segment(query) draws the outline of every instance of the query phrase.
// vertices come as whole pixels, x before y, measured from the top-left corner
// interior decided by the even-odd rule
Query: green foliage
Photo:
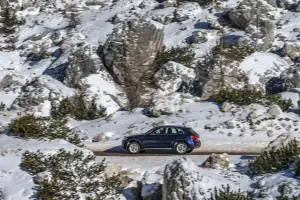
[[[277,172],[281,170],[285,170],[289,168],[292,163],[294,163],[297,157],[300,153],[300,149],[298,145],[296,140],[293,140],[285,146],[283,146],[279,149],[275,150],[267,151],[262,152],[260,156],[256,157],[255,160],[250,163],[249,164],[249,168],[251,173],[255,175],[258,174],[272,173]]]
[[[296,164],[295,170],[295,174],[296,176],[300,176],[300,160],[297,160],[295,164]]]
[[[297,196],[293,195],[292,197],[288,197],[285,193],[285,191],[289,190],[288,189],[288,185],[289,184],[285,183],[278,188],[280,193],[280,196],[276,196],[276,198],[275,196],[276,200],[300,200],[300,196],[299,195]]]
[[[17,20],[15,15],[12,10],[7,4],[4,8],[3,15],[1,16],[3,20],[3,26],[1,31],[6,34],[11,34],[15,32],[15,25],[17,24]]]
[[[226,58],[230,60],[239,61],[239,62],[241,61],[248,56],[255,52],[255,50],[249,47],[236,45],[228,44],[220,44],[213,48],[212,53],[213,57],[216,57],[221,56]]]
[[[92,120],[100,118],[106,116],[106,108],[102,107],[98,107],[96,102],[96,98],[93,98],[88,106],[86,106],[86,104],[83,98],[83,95],[76,95],[76,96],[71,98],[71,99],[67,98],[62,100],[58,106],[53,106],[51,110],[51,114],[54,118],[58,118],[71,117],[77,120]]]
[[[277,94],[266,94],[262,92],[251,89],[244,88],[242,89],[224,89],[220,91],[217,95],[217,99],[216,99],[218,103],[222,103],[226,101],[232,102],[239,105],[248,105],[256,103],[268,106],[273,104],[277,104],[279,106],[284,110],[286,110],[293,106],[291,99],[287,101],[281,98],[281,96]]]
[[[240,189],[236,192],[237,191],[232,191],[229,185],[228,184],[226,188],[223,184],[222,187],[222,189],[219,189],[215,188],[213,193],[212,193],[210,198],[208,199],[211,200],[254,200],[254,199],[253,195],[249,195],[248,193],[242,193]]]
[[[300,200],[300,197],[298,196],[292,196],[291,198],[287,196],[279,196],[275,198],[277,199],[275,200]]]
[[[173,47],[170,49],[166,49],[166,48],[164,45],[161,50],[157,55],[155,61],[156,65],[159,70],[162,66],[163,65],[170,61],[173,61],[181,64],[188,67],[189,66],[193,63],[195,56],[195,52],[194,54],[193,50],[188,47]]]
[[[62,118],[39,117],[37,117],[33,115],[27,115],[20,118],[13,120],[9,125],[10,133],[14,135],[19,137],[26,138],[41,139],[46,138],[51,140],[56,139],[64,139],[72,143],[77,145],[80,144],[80,140],[77,134],[71,135],[69,133],[69,128],[66,126],[67,120]]]
[[[0,200],[5,200],[6,198],[4,193],[2,189],[0,187]]]
[[[117,176],[107,177],[103,174],[106,167],[104,160],[100,163],[95,162],[95,155],[84,155],[83,151],[76,150],[72,153],[61,148],[55,155],[46,155],[39,151],[35,152],[31,152],[27,151],[23,154],[21,166],[22,168],[27,170],[29,174],[36,175],[41,172],[45,172],[49,173],[49,177],[39,183],[39,187],[37,194],[40,200],[58,200],[63,199],[68,200],[70,199],[75,200],[80,199],[80,194],[83,194],[87,200],[100,200],[104,199],[110,195],[114,195],[120,192],[121,186],[121,181]]]

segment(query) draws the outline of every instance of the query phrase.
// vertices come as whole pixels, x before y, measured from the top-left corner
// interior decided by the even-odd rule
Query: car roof
[[[156,126],[159,128],[189,128],[191,127],[187,127],[182,125],[163,125],[161,126]]]

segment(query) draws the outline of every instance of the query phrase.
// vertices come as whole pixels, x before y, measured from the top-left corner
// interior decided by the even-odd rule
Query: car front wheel
[[[128,148],[127,148],[130,153],[135,154],[139,153],[141,149],[140,144],[136,142],[130,142],[128,146]]]
[[[175,149],[178,154],[183,154],[187,153],[188,149],[188,147],[185,143],[181,142],[180,142],[176,144]]]

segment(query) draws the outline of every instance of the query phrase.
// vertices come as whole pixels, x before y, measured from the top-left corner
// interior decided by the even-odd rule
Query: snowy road
[[[208,156],[212,154],[217,152],[194,152],[187,154],[183,155],[179,155],[176,153],[172,151],[168,151],[164,150],[165,151],[154,150],[150,150],[152,151],[147,151],[142,153],[136,154],[130,154],[126,152],[94,152],[94,154],[98,156],[113,157],[133,157],[156,156],[201,156]],[[247,155],[258,155],[258,153],[256,152],[226,152],[227,154],[232,155],[238,155],[242,156]]]

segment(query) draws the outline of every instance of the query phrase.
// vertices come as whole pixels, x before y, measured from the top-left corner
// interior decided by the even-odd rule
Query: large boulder
[[[113,32],[102,49],[101,54],[104,65],[111,73],[117,82],[118,83],[124,85],[131,83],[138,83],[142,77],[151,76],[155,73],[153,62],[162,45],[164,34],[163,29],[163,25],[160,24],[151,20],[142,18],[142,19],[125,21],[116,28],[115,28]]]
[[[167,164],[164,171],[163,190],[163,200],[198,200],[202,200],[206,199],[210,197],[210,192],[214,187],[221,188],[222,183],[224,185],[230,184],[231,189],[236,190],[236,186],[232,184],[232,182],[227,180],[219,175],[208,170],[203,168],[198,167],[193,161],[184,157],[171,163]]]
[[[231,160],[228,154],[226,153],[222,153],[224,154],[213,154],[208,157],[206,161],[205,160],[201,166],[206,168],[221,169],[219,168],[227,169],[229,166]]]
[[[196,76],[194,69],[189,68],[184,66],[184,65],[171,61],[162,66],[162,68],[155,74],[154,78],[156,82],[156,84],[161,90],[165,92],[165,94],[170,94],[176,92],[180,87],[183,83],[189,84],[193,81]]]
[[[253,0],[243,0],[239,5],[239,6],[231,10],[228,15],[231,23],[238,28],[245,30],[245,32],[249,34],[251,39],[255,41],[262,41],[258,43],[257,42],[257,46],[262,50],[267,50],[271,45],[274,40],[274,27],[275,13],[276,9],[265,1],[263,0],[251,1]],[[255,28],[257,24],[260,24],[259,28]]]
[[[202,12],[202,10],[198,3],[194,2],[185,2],[178,7],[175,12],[175,18],[178,22],[182,22],[190,19],[194,19],[196,16],[198,14]]]

